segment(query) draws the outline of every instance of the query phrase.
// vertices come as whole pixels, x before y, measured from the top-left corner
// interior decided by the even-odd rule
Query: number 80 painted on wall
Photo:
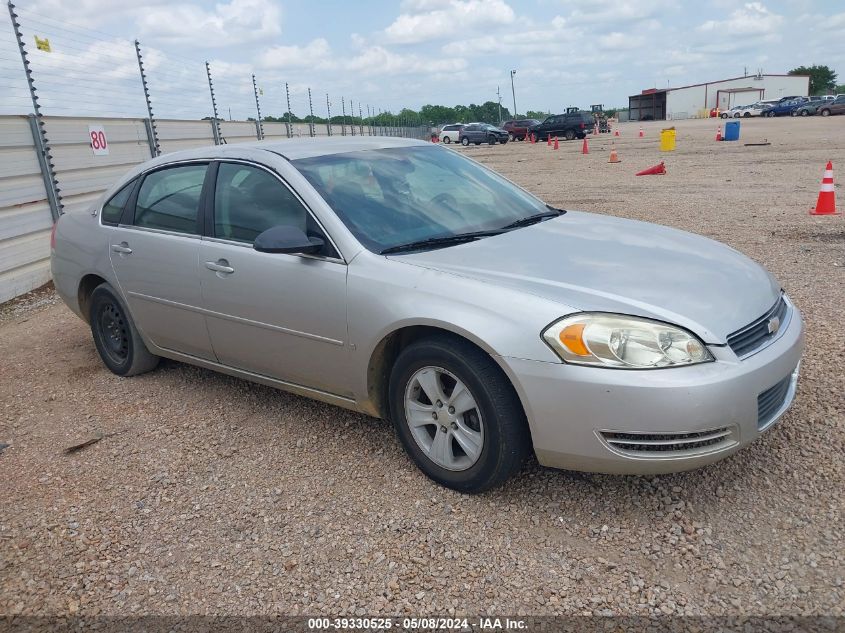
[[[89,133],[90,145],[94,155],[109,155],[109,149],[105,133],[103,126],[89,125]]]

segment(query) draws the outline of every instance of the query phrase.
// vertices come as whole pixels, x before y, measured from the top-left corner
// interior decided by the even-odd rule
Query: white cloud
[[[137,13],[137,23],[143,36],[154,40],[183,43],[187,41],[195,45],[210,47],[229,46],[264,40],[279,35],[281,31],[281,14],[273,0],[230,0],[230,2],[215,5],[212,11],[197,5],[185,3],[149,8]]]
[[[620,51],[631,50],[640,47],[645,46],[646,43],[643,37],[635,35],[626,34],[621,32],[613,32],[606,35],[603,35],[598,38],[598,47],[604,50],[615,51]]]
[[[596,6],[578,1],[578,6],[568,17],[570,24],[600,24],[604,26],[616,27],[620,25],[628,25],[648,20],[657,15],[676,8],[678,3],[674,0],[651,0],[645,3],[626,0],[608,0]],[[584,9],[585,3],[589,8]]]
[[[466,61],[461,58],[438,59],[413,55],[405,55],[396,53],[381,46],[372,46],[353,58],[338,63],[344,68],[351,71],[359,72],[365,75],[386,75],[419,73],[420,74],[432,74],[454,72],[465,69],[467,65]]]
[[[494,25],[510,25],[517,19],[513,10],[504,0],[411,0],[403,4],[404,13],[400,14],[384,31],[389,42],[411,44],[444,38]]]
[[[700,32],[713,32],[725,35],[768,35],[777,31],[784,22],[783,16],[773,13],[760,2],[750,2],[732,12],[727,20],[710,20],[697,27]]]
[[[319,67],[331,59],[331,49],[327,40],[323,38],[318,38],[303,46],[275,46],[266,50],[258,56],[257,63],[260,67],[273,69],[286,68],[312,68]]]

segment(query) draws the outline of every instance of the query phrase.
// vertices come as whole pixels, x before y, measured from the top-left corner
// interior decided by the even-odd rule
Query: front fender
[[[450,273],[430,269],[367,253],[356,258],[349,266],[347,315],[353,367],[353,390],[360,403],[368,400],[368,369],[374,353],[388,336],[404,328],[422,326],[441,329],[463,337],[486,351],[507,371],[499,357],[512,357],[556,363],[562,362],[542,340],[541,333],[550,322],[576,310],[544,298]]]

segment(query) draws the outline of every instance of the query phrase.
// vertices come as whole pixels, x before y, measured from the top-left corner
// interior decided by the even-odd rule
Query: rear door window
[[[139,190],[134,217],[134,226],[190,234],[199,234],[198,215],[203,184],[208,164],[169,167],[153,172],[146,176]]]

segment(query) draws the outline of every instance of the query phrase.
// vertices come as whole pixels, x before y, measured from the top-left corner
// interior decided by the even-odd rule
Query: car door
[[[121,290],[138,328],[157,346],[208,360],[215,360],[202,312],[198,266],[201,226],[200,210],[208,162],[166,165],[144,175],[125,208],[119,225],[110,230],[110,260]]]
[[[292,189],[274,171],[254,163],[221,161],[212,166],[212,185],[206,207],[208,227],[200,248],[201,287],[207,325],[215,354],[223,364],[265,376],[338,395],[349,395],[346,302],[346,265],[324,230]],[[259,252],[253,249],[253,241],[263,230],[280,225],[293,225],[310,235],[323,239],[326,245],[320,254],[310,255]]]

